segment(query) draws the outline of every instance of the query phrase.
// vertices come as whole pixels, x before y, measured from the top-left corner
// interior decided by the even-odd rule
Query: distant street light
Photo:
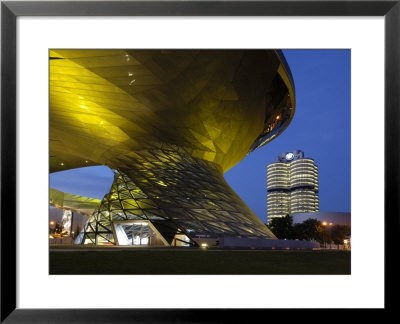
[[[333,224],[331,221],[328,225],[328,222],[324,221],[320,224],[323,226],[322,237],[323,235],[322,241],[323,239],[323,246],[326,247],[325,236],[325,227],[329,225],[330,226],[334,225]]]
[[[322,234],[323,247],[326,248],[325,241],[325,227],[327,224],[327,222],[323,221],[325,222],[322,222],[323,229]]]
[[[325,228],[328,224],[326,221],[323,221],[322,223],[323,229],[322,234],[323,238],[322,239],[324,248],[326,248],[325,235]],[[332,223],[328,223],[330,224],[328,225],[332,225]]]

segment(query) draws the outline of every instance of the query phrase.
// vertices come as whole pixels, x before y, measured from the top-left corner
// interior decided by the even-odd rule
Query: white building
[[[285,152],[278,156],[276,162],[272,163],[267,166],[267,210],[268,222],[277,217],[283,217],[289,214],[315,212],[319,212],[318,181],[318,168],[313,159],[304,157],[304,152],[297,150],[293,152]]]

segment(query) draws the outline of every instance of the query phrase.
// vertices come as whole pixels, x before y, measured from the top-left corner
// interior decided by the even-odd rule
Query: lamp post
[[[323,247],[326,248],[325,241],[325,227],[327,226],[327,222],[325,221],[323,221],[322,224],[323,227],[322,234]]]
[[[334,224],[331,222],[329,223],[325,221],[324,220],[321,224],[323,229],[322,232],[323,239],[322,237],[323,242],[323,246],[326,248],[325,236],[325,232],[326,226],[331,226]],[[331,245],[330,246],[331,248]]]

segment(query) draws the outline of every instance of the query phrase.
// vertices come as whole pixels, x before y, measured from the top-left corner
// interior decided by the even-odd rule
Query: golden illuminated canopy
[[[289,71],[278,52],[272,50],[69,50],[54,49],[50,51],[50,172],[92,165],[107,165],[115,169],[135,157],[135,152],[158,148],[164,143],[177,146],[193,157],[218,164],[224,172],[243,159],[246,154],[274,138],[287,127],[294,114],[294,90]]]
[[[50,187],[49,192],[49,204],[55,207],[74,211],[85,215],[91,215],[94,211],[100,204],[101,200],[77,195],[63,192]]]

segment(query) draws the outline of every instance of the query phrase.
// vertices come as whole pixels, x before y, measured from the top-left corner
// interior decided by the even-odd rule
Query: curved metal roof
[[[53,188],[50,188],[49,193],[49,203],[50,205],[58,208],[70,210],[83,214],[87,215],[91,215],[94,211],[100,204],[102,200],[71,194],[67,193],[57,190]]]
[[[275,50],[81,50],[54,49],[50,51],[50,172],[94,165],[106,165],[116,168],[128,155],[131,159],[135,152],[161,146],[165,143],[173,145],[194,157],[215,163],[225,171],[240,161],[249,152],[265,144],[281,133],[293,118],[295,104],[293,83],[287,65]]]

